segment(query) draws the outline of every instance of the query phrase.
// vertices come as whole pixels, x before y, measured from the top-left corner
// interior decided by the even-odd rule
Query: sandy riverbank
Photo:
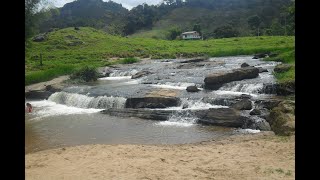
[[[295,136],[287,137],[281,137],[273,135],[269,133],[260,133],[253,135],[240,135],[231,137],[223,140],[204,142],[195,144],[177,145],[88,145],[55,149],[51,150],[42,151],[26,155],[26,179],[93,179],[167,179],[171,180],[182,179],[287,179],[294,179],[295,173]]]

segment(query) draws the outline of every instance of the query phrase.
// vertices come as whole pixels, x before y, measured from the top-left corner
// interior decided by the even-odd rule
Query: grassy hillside
[[[275,52],[287,52],[294,49],[294,37],[289,37],[273,36],[232,38],[194,41],[177,41],[158,40],[147,38],[126,38],[109,35],[102,31],[87,27],[81,27],[78,31],[73,28],[67,28],[51,32],[47,34],[47,40],[42,42],[30,42],[26,50],[25,60],[26,76],[26,85],[43,81],[49,80],[60,75],[69,74],[83,66],[87,65],[95,67],[113,64],[123,62],[111,60],[111,58],[116,57],[124,58],[129,57],[137,57],[142,58],[151,57],[152,59],[163,58],[175,58],[182,55],[184,57],[191,57],[203,55],[214,56],[249,55],[260,52],[270,51]],[[42,54],[43,60],[43,66],[39,65],[40,53]]]

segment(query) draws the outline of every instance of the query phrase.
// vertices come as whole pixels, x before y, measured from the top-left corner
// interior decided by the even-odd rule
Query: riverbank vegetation
[[[140,59],[142,58],[161,59],[170,59],[183,57],[186,58],[205,55],[213,57],[223,56],[246,55],[251,55],[261,52],[272,52],[279,53],[279,57],[283,57],[284,61],[294,62],[294,57],[289,53],[294,51],[294,36],[271,36],[249,37],[226,38],[218,39],[191,41],[175,40],[171,41],[165,40],[158,40],[147,38],[128,38],[109,35],[103,31],[88,27],[80,27],[79,30],[72,28],[68,28],[57,30],[44,34],[44,40],[41,42],[35,42],[28,38],[25,56],[25,64],[26,74],[25,83],[26,85],[39,82],[46,81],[61,75],[71,74],[74,70],[87,65],[94,67],[102,66],[120,63],[132,62],[137,60],[123,60],[124,58],[133,57]],[[40,65],[40,59],[42,59],[42,65]]]

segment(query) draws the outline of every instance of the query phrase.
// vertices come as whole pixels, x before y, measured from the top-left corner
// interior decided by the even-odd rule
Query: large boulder
[[[195,86],[188,86],[186,89],[187,92],[197,92],[201,90],[199,89]]]
[[[256,67],[259,69],[259,73],[266,72],[268,72],[268,70],[264,68],[260,67]]]
[[[289,81],[278,84],[264,84],[263,87],[259,92],[259,93],[270,94],[276,94],[281,96],[285,96],[295,94],[295,81],[293,80],[294,81]]]
[[[163,108],[177,106],[180,104],[180,99],[175,97],[140,97],[138,98],[128,98],[125,105],[126,108]]]
[[[261,111],[258,109],[253,109],[252,112],[251,110],[249,114],[252,115],[261,115]]]
[[[207,89],[216,90],[220,88],[224,83],[226,83],[234,81],[239,81],[245,79],[250,79],[258,77],[259,73],[259,69],[254,67],[245,67],[243,68],[235,69],[229,72],[222,72],[211,74],[205,77],[204,81],[205,83],[205,88]]]
[[[200,111],[196,112],[196,114],[198,117],[199,118],[198,123],[204,124],[221,126],[234,127],[239,127],[243,126],[244,122],[242,116],[241,118],[240,113],[238,110],[231,108],[210,108],[209,110],[205,111]]]
[[[287,136],[290,135],[295,134],[295,105],[294,101],[284,101],[280,103],[279,104],[279,105],[271,110],[268,119],[267,119],[270,124],[272,131],[273,131],[278,135],[283,135]]]

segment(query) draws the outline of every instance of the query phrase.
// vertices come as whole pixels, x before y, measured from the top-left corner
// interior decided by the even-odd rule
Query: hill
[[[111,1],[105,2],[101,0],[77,0],[73,2],[69,3],[60,8],[41,13],[47,14],[47,18],[43,18],[39,23],[39,29],[41,33],[47,31],[51,28],[61,28],[77,26],[87,26],[102,29],[110,34],[123,36],[130,35],[130,37],[150,37],[160,39],[167,39],[169,30],[176,27],[180,31],[188,31],[193,30],[194,26],[198,25],[202,34],[206,38],[237,37],[241,36],[262,35],[294,35],[294,11],[290,11],[294,5],[294,1],[288,0],[189,0],[164,0],[162,4],[158,5],[153,5],[143,4],[133,8],[130,11],[122,7],[122,5]],[[249,24],[249,19],[254,17],[258,19]]]

